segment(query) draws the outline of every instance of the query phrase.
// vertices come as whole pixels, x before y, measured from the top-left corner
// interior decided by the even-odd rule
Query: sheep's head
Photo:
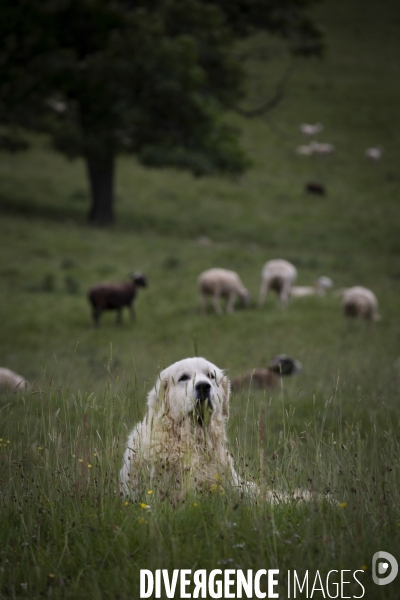
[[[147,279],[143,273],[139,272],[136,272],[132,273],[132,278],[137,287],[146,287],[147,285]]]

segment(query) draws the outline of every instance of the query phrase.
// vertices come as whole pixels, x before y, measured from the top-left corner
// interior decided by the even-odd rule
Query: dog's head
[[[192,416],[195,423],[206,427],[211,419],[227,419],[229,412],[229,401],[230,387],[229,382],[223,371],[213,364],[203,358],[194,357],[178,361],[162,371],[159,376],[155,386],[148,395],[148,404],[151,414],[160,410],[176,422],[180,422],[185,418]]]

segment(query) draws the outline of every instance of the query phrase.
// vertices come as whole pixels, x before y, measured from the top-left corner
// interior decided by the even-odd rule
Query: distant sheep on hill
[[[369,159],[373,161],[378,161],[382,157],[383,151],[383,147],[381,146],[376,146],[378,147],[373,147],[365,149],[365,156]]]
[[[305,186],[305,191],[308,193],[322,196],[326,195],[326,188],[322,184],[315,182],[307,182]]]
[[[131,320],[135,317],[133,302],[136,296],[139,287],[147,287],[147,282],[146,278],[140,271],[132,274],[131,281],[116,283],[105,282],[97,284],[90,289],[88,295],[88,299],[92,306],[93,325],[98,326],[100,317],[103,311],[108,310],[117,310],[117,323],[121,323],[122,317],[122,308],[127,306],[130,310]]]
[[[313,154],[313,152],[312,148],[308,145],[301,145],[296,148],[296,153],[303,156],[309,156]]]
[[[291,296],[296,297],[301,297],[313,295],[325,296],[327,290],[333,286],[333,282],[330,278],[325,276],[321,276],[315,282],[314,286],[292,286]]]
[[[351,318],[359,318],[371,323],[378,320],[381,318],[378,314],[378,301],[374,293],[370,290],[361,286],[357,286],[345,289],[341,292],[342,296],[342,304],[344,315]]]
[[[200,295],[200,303],[203,314],[206,311],[207,297],[212,295],[212,302],[216,313],[221,315],[223,311],[220,302],[221,297],[227,298],[226,312],[229,313],[233,312],[236,299],[239,295],[246,307],[249,303],[250,299],[250,293],[243,285],[239,276],[236,272],[220,268],[214,268],[201,273],[198,279],[198,284]]]
[[[8,390],[12,392],[26,389],[29,385],[27,381],[20,375],[5,367],[0,367],[0,390]]]
[[[255,369],[247,371],[240,376],[232,379],[232,390],[235,391],[252,386],[255,389],[261,389],[278,387],[281,377],[294,375],[299,373],[302,369],[302,363],[285,355],[278,355],[271,360],[267,368],[261,369]]]
[[[328,143],[322,143],[314,141],[313,140],[310,144],[311,149],[314,154],[325,155],[330,155],[335,151],[335,147],[332,144]]]
[[[288,306],[292,288],[297,276],[297,271],[293,264],[283,259],[275,259],[267,262],[262,269],[262,281],[260,290],[259,307],[264,305],[266,296],[269,290],[272,289],[277,293],[280,305],[284,308]]]
[[[300,127],[302,134],[308,137],[311,137],[316,135],[323,130],[323,126],[321,123],[317,123],[313,125],[311,124],[302,124]]]

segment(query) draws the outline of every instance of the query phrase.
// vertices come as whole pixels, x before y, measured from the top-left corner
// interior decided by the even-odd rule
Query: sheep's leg
[[[227,304],[226,311],[228,313],[232,313],[234,309],[234,305],[237,297],[236,293],[231,293],[229,296]]]
[[[133,303],[129,305],[130,314],[130,318],[131,322],[134,322],[136,319],[136,315]]]
[[[279,295],[280,303],[282,308],[287,308],[289,304],[290,291],[290,287],[288,286],[283,286],[283,287]]]
[[[269,286],[269,282],[266,280],[262,280],[258,305],[260,308],[264,305],[266,297],[268,292]]]
[[[96,307],[94,307],[92,311],[93,325],[96,327],[100,326],[99,325],[99,320],[102,312],[100,308]]]
[[[220,295],[216,294],[214,294],[213,299],[213,305],[216,312],[216,313],[220,315],[223,312],[221,307],[220,300]]]

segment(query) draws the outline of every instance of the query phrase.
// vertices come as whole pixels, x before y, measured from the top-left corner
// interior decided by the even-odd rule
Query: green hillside
[[[396,2],[326,0],[313,11],[326,32],[327,45],[324,59],[300,59],[279,107],[254,121],[228,114],[227,119],[242,130],[242,142],[254,165],[240,180],[213,177],[197,178],[172,170],[146,170],[128,156],[117,160],[117,224],[111,229],[89,228],[85,223],[89,197],[83,162],[70,162],[50,150],[46,138],[34,137],[30,151],[15,155],[1,153],[0,170],[1,302],[0,363],[33,381],[32,393],[17,397],[0,392],[0,476],[3,487],[0,532],[6,565],[0,572],[0,598],[127,598],[137,592],[137,568],[215,568],[218,560],[234,559],[233,568],[328,569],[366,569],[367,598],[398,598],[395,584],[379,587],[371,583],[371,554],[383,549],[400,558],[399,452],[400,262],[399,208],[400,160],[400,5]],[[197,352],[234,376],[254,367],[264,367],[275,354],[287,353],[304,363],[301,375],[284,380],[282,389],[233,395],[229,437],[238,463],[259,481],[281,487],[313,484],[318,492],[331,488],[337,504],[274,507],[242,501],[239,507],[231,496],[194,499],[175,509],[164,504],[145,514],[139,505],[126,507],[114,491],[127,431],[145,412],[145,391],[154,383],[159,368]],[[299,285],[311,285],[320,274],[333,278],[335,289],[360,284],[376,292],[382,319],[373,326],[343,319],[339,298],[331,293],[326,297],[294,298],[288,311],[279,310],[272,294],[263,309],[256,308],[262,265],[271,258],[285,258],[297,265]],[[115,313],[104,314],[99,330],[92,327],[86,291],[99,280],[121,281],[134,269],[146,273],[150,286],[138,292],[135,324],[124,315],[122,327],[115,324]],[[201,271],[216,266],[236,270],[252,294],[252,306],[229,315],[200,314],[196,280]],[[325,125],[317,140],[335,145],[332,156],[299,156],[295,147],[308,142],[299,132],[301,122]],[[271,91],[270,73],[276,81],[286,64],[284,58],[271,64],[252,64],[251,99]],[[311,180],[325,185],[326,196],[307,194],[304,185]],[[380,162],[367,161],[365,148],[380,145],[384,148]],[[98,470],[96,485],[77,462],[78,456]],[[346,448],[340,456],[331,451],[333,440]]]

